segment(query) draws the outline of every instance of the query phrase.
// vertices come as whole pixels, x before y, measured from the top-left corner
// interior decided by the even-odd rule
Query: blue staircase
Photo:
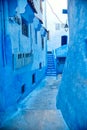
[[[56,70],[55,61],[53,53],[49,52],[47,54],[47,65],[46,76],[56,76]]]

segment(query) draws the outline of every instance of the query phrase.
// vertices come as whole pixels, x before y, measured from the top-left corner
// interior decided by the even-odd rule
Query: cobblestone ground
[[[7,121],[4,126],[1,130],[69,130],[62,116],[61,111],[56,109],[56,97],[58,90],[59,85],[61,80],[61,76],[58,76],[58,78],[54,77],[48,77],[44,78],[35,90],[30,94],[29,95],[26,99],[19,104],[19,109],[17,113],[16,113],[14,117]]]

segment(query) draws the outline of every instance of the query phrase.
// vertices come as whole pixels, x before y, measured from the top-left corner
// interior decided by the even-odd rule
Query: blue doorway
[[[61,46],[64,45],[68,44],[67,43],[67,35],[63,35],[62,37],[61,35]]]

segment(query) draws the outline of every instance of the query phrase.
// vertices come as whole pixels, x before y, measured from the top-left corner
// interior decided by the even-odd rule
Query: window
[[[29,53],[26,53],[25,56],[27,59],[29,57]]]
[[[14,19],[17,24],[20,25],[21,23],[20,19],[16,14],[14,18]]]
[[[47,40],[51,39],[50,38],[50,33],[51,32],[47,31]]]
[[[42,63],[40,61],[39,65],[39,69],[42,69]]]
[[[61,24],[57,23],[55,25],[55,30],[60,30],[60,25]]]
[[[67,14],[68,13],[67,9],[63,9],[62,12],[63,14]]]
[[[25,83],[21,88],[21,93],[23,94],[25,91]]]
[[[42,41],[42,51],[44,48],[44,37],[41,37]]]
[[[21,59],[22,58],[22,54],[18,54],[18,59]]]
[[[32,77],[32,84],[36,83],[35,82],[35,74],[33,74]]]
[[[28,37],[28,22],[24,19],[22,17],[22,34]]]
[[[61,28],[64,28],[65,26],[66,25],[62,23],[61,26]]]
[[[59,58],[59,63],[62,64],[64,64],[66,59],[66,57],[59,57],[58,60]]]

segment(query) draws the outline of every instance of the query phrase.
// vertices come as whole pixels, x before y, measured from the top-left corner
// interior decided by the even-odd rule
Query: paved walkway
[[[56,77],[47,77],[41,81],[41,82],[38,86],[25,100],[20,103],[18,112],[16,114],[13,118],[6,122],[4,128],[3,126],[2,130],[69,130],[66,124],[63,119],[62,115],[60,111],[56,109],[56,96],[58,91],[58,87],[60,83],[61,79],[61,76],[59,76],[57,80]]]

